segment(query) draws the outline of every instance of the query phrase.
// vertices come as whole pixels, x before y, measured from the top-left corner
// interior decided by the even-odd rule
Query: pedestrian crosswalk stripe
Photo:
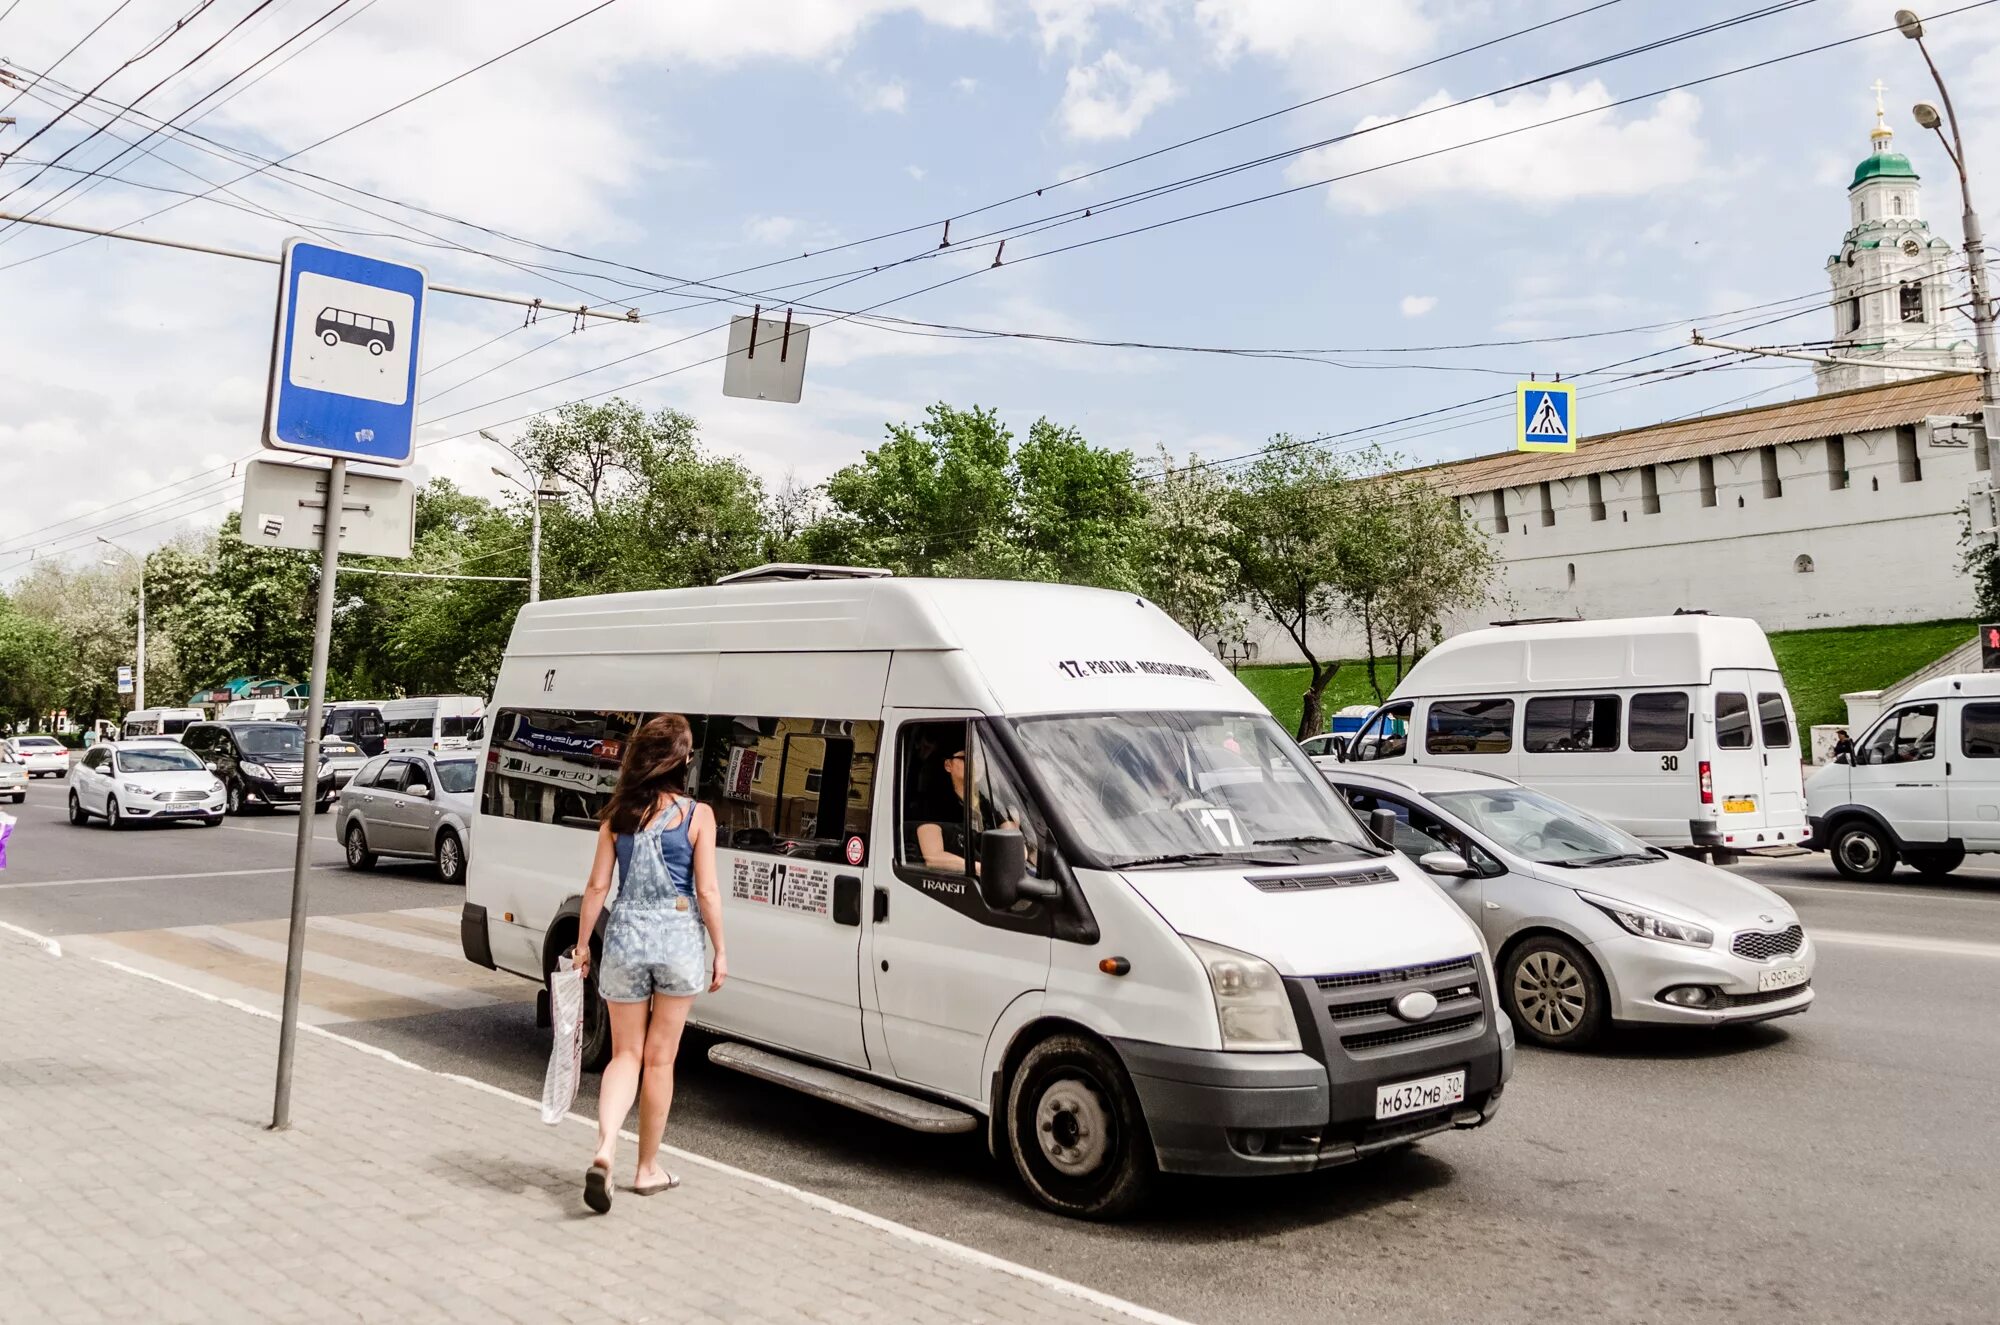
[[[458,942],[351,920],[344,917],[314,916],[309,919],[308,931],[342,936],[448,959],[464,960],[462,950]]]

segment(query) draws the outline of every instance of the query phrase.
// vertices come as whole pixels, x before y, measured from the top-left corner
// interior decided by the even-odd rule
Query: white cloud
[[[1299,76],[1321,87],[1331,75],[1342,83],[1382,71],[1388,64],[1429,49],[1438,27],[1415,0],[1400,0],[1387,4],[1356,4],[1330,0],[1195,0],[1194,20],[1208,38],[1215,55],[1226,63],[1246,54],[1287,62]]]
[[[762,244],[780,244],[797,233],[801,227],[800,221],[795,218],[783,216],[754,217],[745,227],[746,234],[751,241]]]
[[[1437,296],[1428,295],[1405,295],[1400,301],[1400,312],[1407,318],[1416,318],[1424,316],[1434,309],[1438,302]]]
[[[908,88],[900,81],[892,80],[864,90],[861,98],[864,107],[872,111],[881,111],[900,114],[906,110],[908,102]]]
[[[962,76],[955,79],[953,83],[954,89],[964,95],[971,95],[977,91],[979,84],[978,79],[968,76]]]
[[[905,172],[912,180],[921,181],[925,178],[927,173],[923,167],[912,164],[905,166]]]
[[[1060,109],[1065,128],[1072,137],[1091,140],[1130,137],[1151,113],[1179,94],[1171,76],[1165,69],[1147,70],[1135,65],[1113,50],[1092,64],[1069,69],[1065,93]]]
[[[1690,92],[1674,92],[1659,101],[1649,115],[1621,120],[1608,113],[1589,114],[1486,142],[1493,135],[1608,106],[1613,99],[1600,81],[1577,86],[1559,82],[1542,91],[1526,91],[1498,99],[1481,99],[1405,125],[1392,125],[1393,116],[1370,116],[1356,127],[1391,126],[1305,156],[1287,168],[1293,181],[1357,175],[1329,186],[1328,203],[1343,210],[1377,214],[1438,196],[1467,195],[1495,198],[1540,211],[1582,198],[1637,196],[1687,184],[1706,167],[1705,147],[1697,131],[1702,105]],[[1413,108],[1412,114],[1450,104],[1452,95],[1442,91]],[[1428,157],[1423,154],[1475,141],[1477,145]]]
[[[1095,16],[1099,9],[1120,7],[1120,0],[1029,0],[1029,7],[1034,17],[1043,50],[1050,51],[1065,46],[1078,51],[1090,43],[1095,34]]]

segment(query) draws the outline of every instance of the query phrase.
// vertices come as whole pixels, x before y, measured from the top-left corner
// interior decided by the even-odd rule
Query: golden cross
[[[1870,86],[1876,96],[1876,111],[1878,122],[1878,127],[1882,126],[1885,114],[1883,97],[1886,90],[1885,84],[1879,78]]]

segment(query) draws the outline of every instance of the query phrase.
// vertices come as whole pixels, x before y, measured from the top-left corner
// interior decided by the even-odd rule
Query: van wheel
[[[1898,861],[1897,849],[1883,830],[1868,820],[1850,820],[1836,830],[1828,852],[1838,873],[1851,881],[1880,882],[1890,878]]]
[[[1009,1085],[1007,1109],[1009,1151],[1018,1174],[1038,1201],[1057,1213],[1106,1221],[1129,1213],[1144,1199],[1156,1173],[1154,1151],[1140,1108],[1120,1061],[1100,1043],[1076,1034],[1056,1034],[1033,1046],[1016,1070]]]
[[[1909,852],[1909,862],[1925,879],[1934,880],[1946,878],[1963,864],[1967,851],[1961,846],[1915,851]]]
[[[1608,1021],[1608,994],[1597,967],[1579,945],[1556,934],[1536,934],[1524,940],[1506,954],[1499,970],[1504,1004],[1519,1033],[1530,1042],[1550,1048],[1578,1049],[1600,1038]]]
[[[438,838],[436,855],[437,867],[441,880],[448,885],[463,885],[465,881],[466,858],[463,845],[455,832],[446,829]]]
[[[225,799],[225,814],[231,816],[241,816],[245,811],[245,802],[243,789],[238,782],[231,780],[226,784]]]
[[[368,848],[363,827],[358,821],[350,824],[344,839],[346,860],[349,868],[359,871],[373,870],[377,863],[378,856]]]

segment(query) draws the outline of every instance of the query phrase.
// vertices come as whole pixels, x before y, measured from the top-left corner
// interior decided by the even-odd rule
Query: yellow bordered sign
[[[1517,449],[1525,451],[1546,451],[1573,452],[1575,448],[1573,403],[1574,385],[1561,383],[1517,382]]]

